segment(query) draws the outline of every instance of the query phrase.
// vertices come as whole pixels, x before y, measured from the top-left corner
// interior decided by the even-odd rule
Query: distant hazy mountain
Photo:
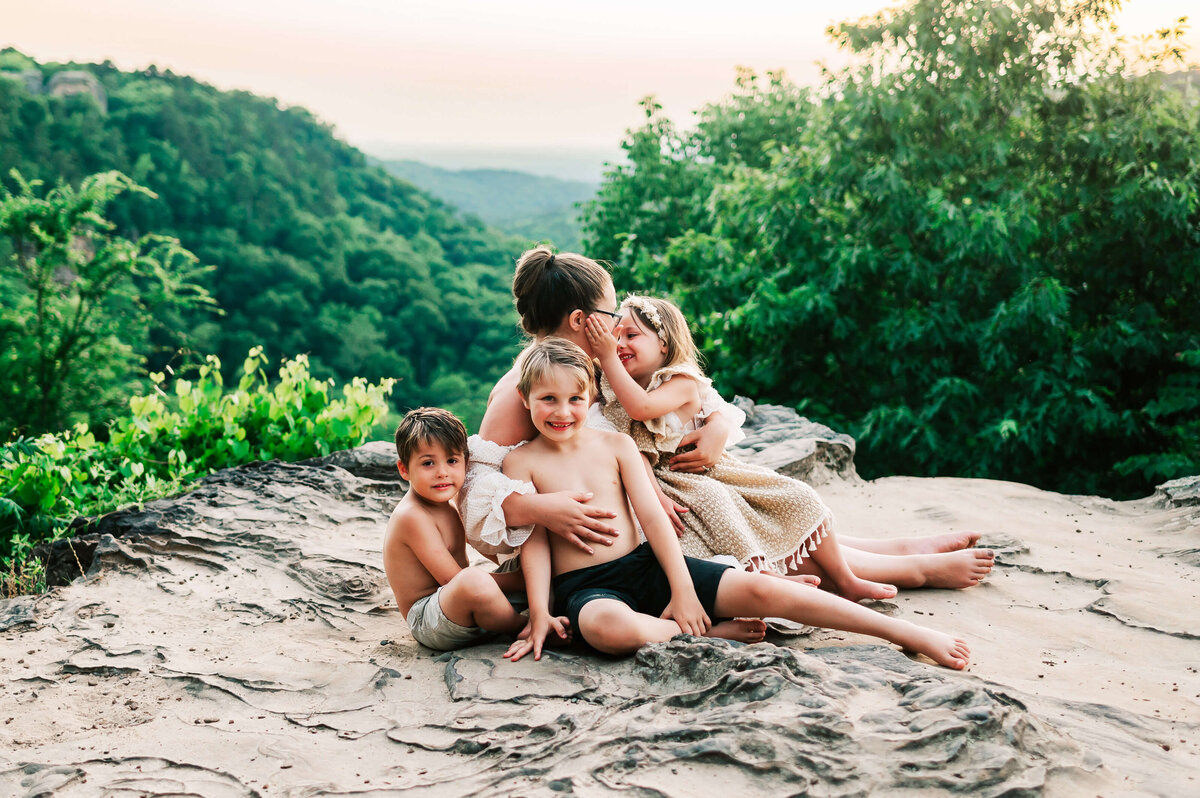
[[[410,160],[392,160],[379,162],[389,173],[408,181],[431,194],[501,230],[535,241],[549,241],[562,250],[580,249],[579,209],[576,204],[592,199],[598,188],[596,183],[541,176],[515,170],[487,169],[449,170]]]

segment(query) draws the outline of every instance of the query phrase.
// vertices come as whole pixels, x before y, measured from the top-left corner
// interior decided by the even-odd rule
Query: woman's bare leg
[[[976,585],[990,573],[994,564],[994,552],[989,549],[969,549],[931,554],[897,555],[887,555],[846,548],[842,551],[850,569],[857,575],[869,580],[891,583],[900,588],[947,588],[962,589]]]
[[[855,537],[843,535],[840,540],[844,547],[881,554],[896,555],[931,554],[956,551],[975,546],[982,535],[974,532],[962,532],[960,533],[948,533],[926,536],[883,539]]]

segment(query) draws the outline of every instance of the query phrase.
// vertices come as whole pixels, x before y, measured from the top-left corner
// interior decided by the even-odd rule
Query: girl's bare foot
[[[765,622],[761,619],[742,619],[723,621],[713,625],[704,636],[732,640],[744,643],[758,643],[764,640],[767,627]]]
[[[770,571],[761,571],[761,573],[794,582],[805,586],[814,587],[819,587],[821,582],[820,576],[808,574],[780,574]]]
[[[908,628],[894,640],[906,650],[926,655],[939,664],[951,668],[961,670],[968,664],[970,652],[965,641],[944,633],[902,621]]]
[[[994,552],[989,549],[968,549],[966,550],[929,555],[924,558],[928,563],[921,570],[925,578],[923,587],[962,589],[976,585],[985,578],[994,566]]]
[[[893,598],[897,593],[897,588],[892,585],[863,579],[849,574],[846,578],[835,583],[835,592],[852,601],[857,602],[864,599],[879,600]]]

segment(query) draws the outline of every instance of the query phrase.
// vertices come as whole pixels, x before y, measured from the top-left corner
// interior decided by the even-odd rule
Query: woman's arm
[[[669,463],[671,470],[692,473],[702,473],[719,461],[724,453],[726,445],[732,426],[720,411],[714,411],[708,415],[703,426],[687,434],[680,440],[679,449],[695,445],[694,449],[679,453],[670,458]]]
[[[545,494],[526,494],[512,493],[502,502],[503,514],[507,525],[511,527],[523,527],[534,524],[542,526],[590,554],[595,552],[587,543],[599,543],[610,546],[619,532],[602,520],[616,517],[616,513],[587,504],[594,496],[589,492],[564,492]]]

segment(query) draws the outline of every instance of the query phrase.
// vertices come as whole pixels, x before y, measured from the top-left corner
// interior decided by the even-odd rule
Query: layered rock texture
[[[941,669],[868,638],[843,633],[779,631],[754,647],[680,637],[620,661],[567,651],[513,664],[502,659],[503,642],[441,656],[415,644],[391,599],[378,560],[384,519],[401,493],[387,443],[303,464],[256,464],[217,473],[188,494],[108,515],[55,552],[55,570],[67,584],[44,595],[0,602],[0,794],[7,795],[462,795],[1029,795],[1200,794],[1200,507],[1178,490],[1131,503],[1059,495],[1016,484],[977,480],[892,478],[865,483],[853,476],[853,441],[815,428],[779,409],[759,406],[744,453],[817,480],[844,533],[880,537],[978,530],[1000,561],[985,584],[963,591],[908,591],[875,609],[960,634],[972,645],[973,664],[963,673]]]

